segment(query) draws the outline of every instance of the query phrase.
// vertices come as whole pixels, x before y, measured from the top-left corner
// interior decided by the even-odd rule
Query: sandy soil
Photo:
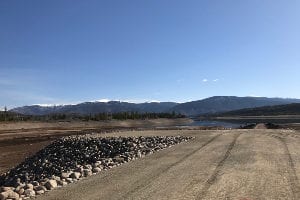
[[[123,120],[101,121],[92,121],[84,122],[80,121],[64,122],[0,122],[0,132],[7,131],[22,130],[47,129],[59,130],[64,129],[75,129],[82,128],[89,129],[107,127],[136,127],[143,126],[141,127],[150,126],[159,126],[178,125],[182,125],[187,124],[192,122],[192,120],[185,118],[178,119],[160,119],[138,120]]]
[[[300,130],[300,123],[292,123],[288,124],[281,124],[282,127],[288,129]]]
[[[57,199],[92,199],[179,199],[235,199],[239,200],[270,199],[300,199],[300,185],[298,177],[300,176],[300,132],[287,130],[254,130],[198,131],[153,131],[116,133],[112,135],[188,135],[195,136],[195,139],[175,146],[113,169],[88,178],[81,181],[53,191],[36,199],[52,200]]]

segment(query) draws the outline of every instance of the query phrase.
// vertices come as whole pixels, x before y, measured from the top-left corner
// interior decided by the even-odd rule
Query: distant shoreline
[[[278,115],[274,116],[270,115],[268,116],[233,116],[219,117],[215,117],[211,119],[299,119],[300,121],[300,115]]]
[[[295,124],[300,124],[300,115],[272,115],[264,116],[260,115],[258,116],[236,116],[212,117],[208,117],[198,118],[201,120],[209,120],[226,122],[235,123],[241,123],[245,124],[254,123],[271,123],[278,124],[282,125],[287,126]]]

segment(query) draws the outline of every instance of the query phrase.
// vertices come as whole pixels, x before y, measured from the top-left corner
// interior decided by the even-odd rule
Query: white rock
[[[102,169],[98,167],[94,167],[96,168],[93,168],[92,172],[95,173],[99,173],[101,170]]]
[[[50,180],[45,183],[45,187],[49,190],[50,190],[57,187],[57,181],[55,180]]]
[[[18,194],[15,192],[11,190],[10,190],[0,193],[0,200],[5,200],[9,198],[9,199],[18,200],[19,200],[20,197],[19,194]]]
[[[38,190],[40,191],[36,191],[36,195],[40,195],[45,193],[45,191],[43,190]]]
[[[1,187],[0,190],[0,192],[4,192],[13,190],[13,188],[11,187]]]
[[[35,191],[32,189],[26,189],[24,193],[27,197],[31,197],[35,196]]]
[[[63,172],[61,174],[61,178],[65,178],[63,179],[69,178],[70,174],[71,173]]]
[[[67,178],[66,181],[68,183],[73,183],[73,179],[71,178]]]
[[[31,189],[32,191],[34,187],[33,184],[26,184],[24,188],[26,190],[27,189]]]
[[[20,189],[16,192],[20,195],[22,195],[25,191],[25,189],[23,188]]]

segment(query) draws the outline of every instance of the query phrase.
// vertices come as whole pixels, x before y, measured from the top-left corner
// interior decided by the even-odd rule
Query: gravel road
[[[176,199],[234,199],[241,200],[264,199],[300,199],[300,185],[298,177],[300,177],[300,132],[287,130],[227,130],[225,131],[150,131],[117,133],[113,135],[131,136],[142,135],[183,135],[196,137],[195,139],[155,153],[146,157],[100,173],[63,188],[56,189],[37,198],[45,200],[64,199],[84,200],[91,199]]]

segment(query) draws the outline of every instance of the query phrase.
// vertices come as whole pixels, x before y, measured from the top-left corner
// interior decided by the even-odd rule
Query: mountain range
[[[252,108],[266,106],[282,105],[283,104],[300,103],[300,99],[273,98],[259,97],[246,97],[224,96],[216,96],[208,98],[202,100],[194,101],[184,103],[166,102],[138,103],[131,103],[118,101],[100,102],[86,102],[75,105],[48,106],[46,107],[37,105],[18,107],[10,110],[10,111],[22,114],[31,115],[44,115],[56,113],[74,114],[72,113],[81,114],[93,114],[107,112],[113,113],[122,112],[137,112],[141,113],[150,112],[154,113],[169,112],[173,112],[184,114],[188,116],[195,116],[203,114],[224,112],[241,109],[248,108]]]
[[[273,98],[259,97],[246,97],[224,96],[216,96],[201,100],[184,103],[175,106],[172,110],[179,113],[191,116],[195,116],[203,114],[225,112],[229,111],[242,109],[247,108],[252,108],[266,106],[280,105],[285,104],[296,103],[300,103],[300,99]]]
[[[226,117],[245,116],[270,116],[289,115],[300,115],[300,103],[291,103],[293,104],[278,105],[272,106],[268,106],[253,108],[247,108],[238,110],[230,111],[222,113],[217,113],[209,116]]]
[[[140,104],[117,101],[110,101],[108,102],[86,102],[74,105],[49,106],[46,107],[37,105],[20,107],[12,109],[10,111],[22,114],[31,115],[44,115],[56,113],[73,114],[81,114],[83,115],[88,114],[107,113],[130,112],[135,112],[144,113],[148,112],[157,113],[168,112],[177,105],[177,103],[171,102],[162,102],[140,103]]]

